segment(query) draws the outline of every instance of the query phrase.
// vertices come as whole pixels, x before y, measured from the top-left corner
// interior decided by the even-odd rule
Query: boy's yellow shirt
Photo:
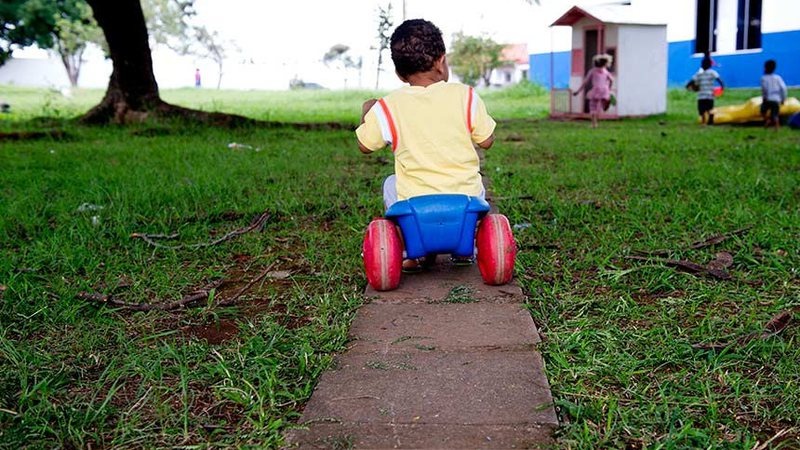
[[[482,143],[491,136],[497,123],[487,114],[485,105],[472,88],[461,84],[441,81],[426,87],[407,86],[390,93],[371,108],[356,131],[359,142],[368,149],[376,151],[390,144],[394,152],[398,201],[421,195],[441,193],[461,193],[474,196],[480,194],[483,188],[481,179],[479,157],[472,143]]]

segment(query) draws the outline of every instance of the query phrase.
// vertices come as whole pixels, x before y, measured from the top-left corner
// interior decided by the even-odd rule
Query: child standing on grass
[[[786,99],[788,95],[787,88],[785,83],[781,76],[774,73],[777,65],[775,60],[767,60],[764,66],[764,74],[761,79],[762,98],[762,102],[760,111],[764,120],[765,127],[774,126],[775,130],[779,130],[779,112],[780,106]]]
[[[391,145],[395,161],[395,174],[388,177],[383,184],[384,205],[388,208],[397,201],[428,194],[457,193],[484,198],[485,194],[480,173],[479,156],[473,144],[485,149],[490,148],[494,141],[495,122],[488,114],[484,104],[473,88],[462,84],[448,83],[449,73],[441,31],[433,23],[420,19],[404,21],[392,34],[390,42],[391,54],[398,78],[408,84],[380,99],[368,99],[362,106],[361,124],[356,131],[359,149],[367,154]],[[421,261],[403,261],[404,270],[412,270],[419,266]]]
[[[702,124],[707,125],[712,125],[714,117],[711,112],[714,107],[714,84],[716,80],[724,90],[724,84],[720,76],[715,70],[711,69],[712,61],[710,57],[704,57],[701,63],[701,68],[686,85],[687,89],[697,90],[697,106],[698,112]]]
[[[590,82],[592,86],[586,97],[589,101],[589,107],[592,123],[592,128],[597,128],[600,113],[607,109],[606,102],[610,102],[611,93],[611,89],[614,79],[607,67],[611,62],[611,55],[601,54],[603,55],[596,55],[593,59],[594,67],[588,71],[581,85],[572,95],[577,96]]]

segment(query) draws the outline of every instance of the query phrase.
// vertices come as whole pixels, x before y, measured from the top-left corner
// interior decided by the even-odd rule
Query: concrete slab
[[[403,449],[525,449],[552,448],[553,443],[552,438],[553,427],[546,425],[493,425],[485,426],[449,424],[445,425],[423,424],[374,424],[352,423],[315,423],[312,428],[290,430],[287,439],[300,449],[334,449],[338,448]]]
[[[351,352],[378,352],[387,353],[428,352],[434,350],[454,351],[531,350],[541,341],[529,312],[521,304],[489,304],[485,303],[441,304],[368,304],[359,309],[350,331],[352,341]]]
[[[365,292],[366,297],[372,298],[372,303],[444,303],[463,300],[497,303],[522,303],[525,299],[521,289],[514,283],[498,286],[492,286],[484,284],[476,264],[465,267],[452,265],[448,263],[437,263],[434,267],[417,274],[403,274],[399,288],[393,291],[379,292],[368,286]]]
[[[406,424],[513,425],[557,424],[548,383],[544,375],[540,354],[529,351],[445,352],[433,351],[401,354],[361,353],[346,353],[336,360],[334,369],[323,374],[303,414],[302,422],[331,421],[378,424],[385,423]]]
[[[367,287],[365,294],[372,301],[359,310],[350,332],[351,342],[348,351],[336,358],[333,367],[322,375],[296,429],[286,432],[286,445],[290,448],[416,448],[420,449],[513,448],[550,448],[554,447],[553,433],[558,423],[541,356],[534,347],[541,341],[529,313],[522,304],[526,300],[521,290],[514,282],[501,286],[489,286],[483,283],[477,266],[456,267],[440,256],[437,265],[419,274],[404,274],[399,289],[381,293]]]

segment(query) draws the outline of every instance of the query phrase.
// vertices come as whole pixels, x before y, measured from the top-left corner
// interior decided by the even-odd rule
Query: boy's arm
[[[358,146],[360,151],[364,154],[369,154],[373,151],[363,145],[359,140],[358,142]]]
[[[374,105],[376,102],[377,104],[377,99],[372,99],[365,101],[362,105],[362,111],[360,123],[361,124],[365,123],[365,117],[366,115]]]
[[[495,136],[493,132],[490,137],[482,142],[478,143],[477,145],[481,148],[485,150],[489,149],[493,144],[495,139]]]
[[[472,109],[473,108],[472,114],[473,118],[472,123],[471,137],[473,142],[483,149],[488,149],[494,143],[494,131],[497,124],[488,113],[485,105],[477,93],[474,93]]]
[[[362,113],[359,127],[356,130],[357,141],[359,150],[365,154],[371,153],[378,149],[382,148],[386,143],[383,139],[375,114],[369,115],[370,111],[377,101],[376,99],[369,99],[362,104]]]
[[[779,79],[781,90],[781,94],[782,98],[781,103],[784,103],[785,101],[788,97],[788,90],[786,85],[784,81],[781,77],[777,78]]]

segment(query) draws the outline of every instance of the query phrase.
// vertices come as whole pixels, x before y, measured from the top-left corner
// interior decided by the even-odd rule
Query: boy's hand
[[[492,135],[484,141],[477,144],[481,149],[487,150],[493,145],[495,138],[495,136],[493,132]]]
[[[362,107],[361,122],[363,125],[365,116],[378,100],[373,98],[366,101],[362,104]]]

